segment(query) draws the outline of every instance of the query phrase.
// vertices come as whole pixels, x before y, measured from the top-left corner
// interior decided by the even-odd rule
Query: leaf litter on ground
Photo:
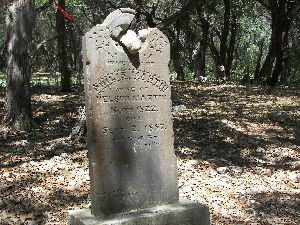
[[[209,205],[212,224],[300,224],[300,147],[295,144],[295,123],[300,117],[299,103],[300,88],[282,86],[272,90],[267,90],[261,87],[254,87],[253,92],[247,95],[244,86],[172,82],[172,93],[174,129],[174,143],[178,167],[180,197]],[[62,94],[54,88],[35,88],[32,95],[34,122],[34,129],[31,133],[16,132],[4,127],[0,128],[0,224],[67,224],[67,210],[89,207],[89,181],[87,151],[85,144],[74,142],[70,137],[70,132],[75,124],[79,112],[84,103],[83,89],[79,87],[69,94]],[[0,95],[0,107],[4,109],[4,96]]]

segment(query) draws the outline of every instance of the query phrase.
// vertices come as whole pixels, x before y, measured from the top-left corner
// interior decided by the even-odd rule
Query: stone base
[[[68,224],[71,225],[210,225],[210,220],[209,211],[207,206],[199,203],[193,202],[182,202],[182,203],[159,206],[152,208],[111,215],[105,218],[106,219],[96,217],[92,215],[90,209],[85,209],[75,210],[69,211],[68,216]]]

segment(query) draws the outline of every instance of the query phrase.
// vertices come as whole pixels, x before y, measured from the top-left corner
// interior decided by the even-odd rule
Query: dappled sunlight
[[[288,89],[289,94],[271,95],[261,93],[245,97],[242,86],[226,85],[190,85],[174,82],[172,91],[174,130],[174,143],[177,159],[180,197],[205,203],[209,206],[213,224],[257,223],[264,224],[279,224],[285,221],[299,221],[299,206],[295,199],[299,197],[300,182],[299,169],[300,148],[294,144],[294,122],[299,113],[293,100],[298,89]],[[56,224],[66,223],[66,213],[68,209],[89,207],[89,181],[87,151],[85,145],[73,142],[70,136],[71,130],[75,124],[79,109],[84,103],[83,90],[79,89],[67,95],[50,88],[43,93],[44,87],[40,89],[36,89],[33,96],[34,128],[31,133],[18,132],[2,129],[1,134],[4,138],[1,143],[4,148],[0,156],[0,169],[1,195],[0,206],[2,210],[0,216],[10,221]],[[268,102],[268,107],[262,102]],[[276,95],[276,101],[272,99]]]
[[[264,204],[268,213],[264,213],[258,206],[264,201],[253,196],[260,192],[270,193],[277,191],[291,194],[299,188],[300,178],[297,174],[300,165],[299,156],[299,148],[294,144],[295,118],[299,116],[299,106],[297,102],[299,94],[297,90],[292,88],[283,90],[279,89],[280,95],[274,89],[272,95],[261,89],[254,87],[253,95],[246,96],[243,91],[246,87],[230,85],[191,85],[183,84],[173,86],[173,105],[180,105],[183,110],[174,112],[175,147],[178,158],[180,196],[186,198],[199,201],[209,205],[215,224],[249,223],[254,222],[262,224],[280,224],[286,221],[298,221],[299,217],[296,210],[299,206],[281,208],[286,211],[293,208],[288,214],[276,214],[276,204]],[[288,91],[288,95],[284,95],[284,91]]]

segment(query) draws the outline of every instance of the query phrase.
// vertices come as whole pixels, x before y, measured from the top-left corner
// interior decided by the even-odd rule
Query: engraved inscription
[[[112,192],[108,193],[109,192],[104,192],[98,197],[103,200],[107,199],[105,200],[112,198],[117,198],[124,199],[131,196],[137,196],[139,195],[137,191],[127,192],[125,192],[121,190],[113,190]]]
[[[119,87],[115,89],[117,91],[115,92],[128,91],[133,91],[131,92],[140,91],[145,91],[150,87],[144,86],[146,87]]]
[[[166,128],[165,124],[147,124],[149,125],[145,125],[145,130],[150,132],[157,131],[155,132],[160,131],[167,130],[167,126]]]
[[[119,61],[115,60],[111,59],[113,60],[108,60],[107,62],[109,66],[124,66],[129,65],[132,63],[129,61],[121,60]],[[142,65],[150,66],[154,65],[155,62],[151,61],[143,61],[139,63]]]
[[[138,112],[142,113],[147,112],[158,112],[158,110],[155,105],[150,105],[148,106],[138,106],[137,108]]]
[[[126,116],[125,119],[125,121],[130,122],[142,122],[143,121],[143,117],[139,116]]]
[[[102,29],[100,29],[97,34],[98,34],[97,38],[95,39],[96,41],[97,50],[101,53],[105,52],[109,57],[113,58],[116,54],[117,53],[113,54],[110,49],[110,44],[109,42],[111,39],[109,35],[106,30]]]
[[[149,140],[158,138],[158,136],[156,135],[149,134],[147,135],[139,135],[135,136],[133,135],[121,136],[113,137],[112,140],[115,141],[138,141]]]
[[[144,56],[145,58],[149,60],[153,60],[156,56],[157,58],[157,54],[162,55],[163,49],[169,45],[169,44],[165,39],[164,37],[154,32],[153,37],[149,42],[149,47],[151,51],[149,53],[145,53]]]
[[[105,95],[98,95],[97,98],[98,99],[97,102],[100,103],[116,103],[133,102],[137,102],[135,103],[142,102],[155,102],[159,100],[167,101],[167,96],[163,94],[152,94],[150,95],[117,95],[113,96]]]
[[[145,124],[144,126],[144,130],[151,132],[158,132],[162,131],[167,130],[167,129],[166,125],[161,123],[162,124]],[[116,127],[112,128],[108,127],[103,127],[102,129],[102,133],[106,135],[108,134],[125,133],[129,130],[124,129],[126,128],[120,127]],[[133,124],[130,128],[131,132],[138,132],[141,130],[137,128],[137,125]]]
[[[113,114],[130,114],[138,112],[140,113],[149,112],[158,112],[158,110],[156,106],[154,105],[148,105],[144,106],[128,107],[121,107],[113,106],[109,109],[111,109],[110,113]]]
[[[93,85],[95,91],[100,95],[105,91],[105,89],[110,87],[114,84],[119,83],[125,83],[128,81],[142,81],[147,83],[158,88],[161,92],[165,92],[168,90],[169,86],[167,82],[159,78],[158,76],[147,71],[134,69],[125,69],[123,70],[117,70],[111,73],[109,73],[102,77],[99,77],[97,81]]]

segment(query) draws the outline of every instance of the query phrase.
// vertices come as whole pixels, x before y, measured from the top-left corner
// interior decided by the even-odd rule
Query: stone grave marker
[[[179,203],[177,168],[173,145],[173,132],[171,110],[171,95],[168,65],[170,57],[170,48],[168,39],[162,32],[155,28],[140,31],[138,36],[132,30],[127,30],[135,15],[133,10],[124,8],[112,12],[103,23],[92,28],[83,38],[83,55],[85,82],[87,137],[91,186],[91,208],[87,209],[71,211],[69,215],[69,224],[167,224],[171,225],[209,224],[209,216],[208,209],[205,205],[191,202]]]

